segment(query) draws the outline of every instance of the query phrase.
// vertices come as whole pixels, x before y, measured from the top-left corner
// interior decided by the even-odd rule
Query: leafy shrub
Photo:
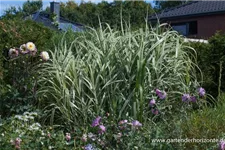
[[[182,122],[181,126],[183,133],[182,132],[183,138],[187,138],[192,139],[192,138],[199,139],[222,139],[224,138],[225,128],[224,124],[225,118],[224,119],[225,111],[225,107],[224,102],[225,98],[223,94],[218,101],[219,101],[215,107],[211,108],[207,107],[202,110],[190,113],[190,116],[186,121]],[[214,149],[218,147],[218,143],[216,142],[209,142],[207,143],[186,143],[185,146],[188,149],[193,149],[196,147],[199,149],[206,149],[206,148],[210,149],[210,148]]]
[[[58,149],[66,150],[77,149],[87,149],[92,147],[94,150],[101,149],[140,149],[151,149],[150,134],[150,130],[144,126],[138,121],[130,118],[127,120],[122,120],[118,123],[113,121],[110,115],[103,117],[99,120],[95,119],[92,123],[92,125],[82,126],[73,131],[69,131],[66,133],[61,130],[50,127],[44,127],[35,120],[38,118],[39,114],[35,112],[24,112],[23,115],[17,115],[1,122],[0,127],[1,134],[0,137],[0,142],[1,148],[6,149]]]
[[[6,64],[4,57],[7,57],[8,51],[9,49],[26,42],[31,41],[35,43],[39,49],[40,50],[44,50],[47,48],[52,46],[51,39],[55,32],[47,28],[40,24],[34,22],[30,20],[21,20],[21,18],[7,19],[8,18],[0,20],[0,71],[0,78],[4,73],[4,76],[7,76],[7,70],[6,65],[4,68],[6,72],[4,72],[3,67],[3,62],[5,66]],[[7,79],[4,79],[6,83],[7,83]]]
[[[224,61],[225,49],[225,34],[220,33],[218,32],[208,40],[209,42],[208,44],[202,43],[192,43],[189,45],[195,49],[198,56],[197,61],[198,59],[198,65],[202,71],[204,82],[202,83],[204,87],[205,87],[209,94],[213,95],[215,97],[219,95],[220,94],[220,90],[223,91],[225,90],[224,84],[224,80],[225,74],[223,68],[224,64],[225,65]]]
[[[7,71],[8,76],[3,79],[7,79],[8,82],[5,87],[1,86],[1,94],[0,92],[1,99],[0,103],[1,109],[1,113],[3,117],[9,116],[15,113],[20,113],[28,110],[32,110],[33,108],[32,109],[33,104],[35,104],[36,97],[37,83],[37,79],[39,75],[38,70],[40,68],[43,61],[48,61],[49,57],[47,52],[43,52],[39,55],[35,53],[37,53],[37,49],[35,45],[31,42],[26,43],[28,44],[24,44],[19,47],[21,48],[13,48],[9,49],[8,72]]]
[[[35,119],[36,119],[38,114],[35,112],[24,112],[23,115],[16,115],[2,122],[0,130],[1,131],[0,140],[0,144],[2,149],[12,150],[19,149],[53,149],[55,148],[64,150],[66,149],[70,149],[67,142],[66,142],[64,134],[62,131],[54,131],[51,127],[47,128],[42,127],[40,123],[36,122]]]
[[[166,31],[158,34],[159,29],[153,30],[147,28],[144,30],[130,31],[128,28],[121,32],[112,30],[109,25],[106,29],[91,29],[75,38],[73,42],[68,46],[66,39],[62,39],[61,45],[57,46],[51,54],[52,61],[45,64],[39,82],[42,88],[38,90],[40,106],[44,110],[47,115],[44,119],[52,124],[66,124],[71,127],[78,122],[81,124],[87,123],[90,118],[96,115],[100,115],[107,112],[114,115],[119,119],[127,115],[144,122],[148,118],[153,116],[148,104],[150,99],[156,98],[155,89],[157,88],[167,93],[166,100],[159,100],[160,106],[160,115],[167,116],[171,110],[175,110],[179,112],[184,110],[186,106],[181,101],[181,97],[183,93],[194,93],[199,84],[195,79],[194,63],[190,60],[186,51],[187,47],[183,45],[183,40],[175,31]]]

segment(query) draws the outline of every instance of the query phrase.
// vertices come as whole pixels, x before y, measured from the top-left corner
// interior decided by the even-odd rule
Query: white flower
[[[26,44],[22,44],[20,47],[20,52],[23,54],[25,54],[29,52],[30,51],[26,48]]]
[[[50,59],[49,56],[48,52],[44,51],[43,52],[42,51],[40,55],[42,59],[46,61]]]
[[[11,48],[8,53],[11,58],[16,57],[19,55],[18,49],[17,51],[15,48]]]
[[[36,47],[33,42],[28,42],[26,45],[26,49],[30,51],[35,51],[36,49]]]

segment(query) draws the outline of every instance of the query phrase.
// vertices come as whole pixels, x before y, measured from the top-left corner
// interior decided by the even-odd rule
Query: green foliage
[[[30,64],[31,58],[24,58],[12,60],[8,61],[8,53],[10,48],[17,47],[30,41],[34,42],[38,48],[38,54],[40,50],[44,50],[48,48],[53,46],[51,42],[51,38],[54,34],[54,32],[47,28],[30,20],[21,20],[18,18],[11,19],[2,19],[0,22],[0,51],[1,49],[0,56],[0,77],[2,81],[1,90],[1,102],[0,100],[1,106],[1,113],[3,116],[12,114],[16,112],[18,113],[27,110],[31,109],[31,106],[29,102],[32,98],[32,93],[30,96],[30,92],[33,86],[30,84],[34,84],[31,75],[29,79],[22,75],[29,75],[24,72],[27,69],[31,69],[32,67]]]
[[[32,1],[28,0],[26,0],[28,1],[24,3],[22,8],[23,10],[24,15],[26,16],[30,15],[35,12],[40,10],[41,9],[43,5],[42,0],[30,0]]]
[[[222,34],[218,32],[208,40],[210,44],[200,43],[190,43],[190,46],[194,48],[195,49],[197,53],[198,58],[197,56],[198,65],[202,72],[203,76],[203,87],[205,87],[209,94],[213,95],[215,97],[219,95],[219,91],[225,91],[224,80],[225,76],[225,72],[223,68],[225,64],[225,38],[225,34]],[[199,77],[201,76],[200,74]]]
[[[9,58],[7,61],[7,75],[5,72],[4,76],[3,80],[4,80],[0,95],[1,97],[0,105],[1,107],[0,112],[2,116],[3,117],[7,117],[11,115],[16,113],[19,114],[26,111],[31,110],[32,110],[36,101],[36,91],[38,87],[37,86],[37,79],[39,75],[38,69],[41,67],[41,63],[43,62],[39,55],[37,54],[37,50],[34,44],[32,43],[34,50],[30,52],[25,44],[21,46],[19,47],[21,48],[13,48],[9,50]]]
[[[30,20],[22,20],[18,18],[13,18],[15,19],[4,19],[0,20],[0,69],[0,77],[3,73],[3,65],[4,59],[7,55],[10,47],[11,48],[12,48],[16,46],[20,46],[21,44],[26,43],[30,41],[34,42],[39,49],[39,50],[43,50],[47,48],[52,46],[50,42],[51,42],[51,38],[54,34],[54,32],[47,28]],[[3,56],[2,54],[4,54],[4,57]]]
[[[145,20],[147,16],[147,13],[150,14],[152,13],[152,9],[151,5],[143,1],[115,1],[111,3],[104,1],[100,3],[96,4],[90,2],[86,3],[83,2],[79,5],[72,1],[70,1],[65,4],[61,2],[61,15],[69,20],[93,27],[99,27],[99,18],[102,22],[110,24],[113,28],[114,27],[120,28],[121,13],[122,11],[123,16],[123,20],[126,22],[130,22],[131,26],[135,28],[144,27],[145,25]]]
[[[225,118],[224,119],[225,111],[225,104],[224,106],[225,95],[223,94],[218,100],[218,102],[216,106],[212,108],[209,107],[199,111],[191,113],[189,118],[181,124],[182,129],[184,138],[186,138],[193,139],[191,138],[200,139],[222,139],[224,138],[225,128],[224,124]],[[185,146],[188,149],[192,149],[196,148],[200,149],[204,149],[208,148],[209,149],[213,149],[218,147],[218,143],[216,142],[209,142],[205,143],[186,143]]]
[[[0,19],[9,19],[18,18],[22,18],[23,14],[22,9],[20,8],[21,7],[17,8],[14,6],[11,7],[5,10],[3,15],[1,17],[0,15]]]
[[[174,1],[166,0],[160,1],[156,0],[155,3],[156,6],[154,7],[158,9],[156,10],[160,10],[158,11],[168,9],[179,5],[187,3],[189,0],[180,0]]]
[[[51,127],[47,128],[42,127],[40,123],[39,123],[34,119],[36,119],[38,114],[35,112],[26,112],[22,115],[15,115],[15,116],[3,121],[0,125],[0,130],[1,134],[0,137],[0,141],[1,149],[13,150],[18,149],[44,149],[44,150],[57,148],[58,149],[66,150],[67,149],[71,149],[71,145],[68,144],[65,139],[64,133],[61,131],[54,131]]]
[[[61,45],[57,46],[51,56],[52,62],[46,63],[44,68],[41,72],[41,77],[39,81],[40,89],[38,90],[39,96],[40,108],[44,108],[44,110],[47,115],[44,119],[52,124],[65,124],[72,127],[78,123],[82,124],[87,122],[95,114],[99,115],[106,112],[116,115],[118,119],[127,115],[144,122],[147,118],[152,116],[148,103],[150,99],[156,98],[154,89],[158,88],[167,92],[168,96],[165,102],[160,102],[160,110],[163,116],[167,116],[168,112],[172,110],[183,110],[186,106],[181,101],[181,94],[188,92],[193,93],[198,85],[195,78],[194,66],[188,56],[182,39],[175,31],[166,31],[158,34],[159,29],[151,30],[147,28],[143,30],[130,31],[127,27],[124,32],[114,31],[109,26],[104,29],[91,29],[75,38],[72,44],[68,44],[66,39],[62,39]]]

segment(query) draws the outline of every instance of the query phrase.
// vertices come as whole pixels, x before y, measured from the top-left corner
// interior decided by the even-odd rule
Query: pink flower
[[[103,125],[99,125],[99,130],[100,128],[99,133],[99,134],[103,134],[106,130],[105,126]]]
[[[200,96],[204,96],[205,94],[205,89],[201,87],[198,89],[198,92]]]
[[[196,102],[197,100],[195,96],[191,96],[191,98],[190,96],[191,102]]]
[[[66,140],[69,141],[71,140],[71,136],[70,133],[66,133]]]
[[[221,142],[220,140],[219,146],[219,150],[225,150],[225,141],[223,139]]]
[[[132,126],[137,127],[141,127],[142,125],[139,121],[135,120],[133,121],[132,122]]]
[[[122,120],[117,124],[121,125],[124,124],[128,122],[127,120]]]
[[[97,118],[93,120],[92,125],[92,127],[95,127],[99,125],[101,120],[101,117],[99,115]]]
[[[15,145],[15,149],[20,149],[20,145],[22,141],[20,138],[16,138],[16,140],[14,141],[11,140],[11,144],[14,145]]]
[[[182,97],[182,101],[185,102],[189,102],[191,100],[191,96],[188,94],[183,94]]]
[[[156,109],[153,109],[151,110],[153,114],[158,115],[159,113],[160,112]]]
[[[153,100],[150,100],[149,104],[151,107],[155,105],[156,103],[155,99],[151,99]]]
[[[20,145],[22,140],[20,138],[16,138],[15,143],[15,145]]]
[[[158,89],[156,89],[156,93],[159,98],[161,99],[165,99],[167,95],[168,94],[164,91],[162,91]]]

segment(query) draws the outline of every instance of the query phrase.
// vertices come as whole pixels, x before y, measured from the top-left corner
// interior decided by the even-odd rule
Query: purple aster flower
[[[198,92],[200,96],[204,96],[205,94],[205,89],[201,87],[198,89]]]
[[[156,89],[156,93],[159,98],[161,99],[165,99],[167,95],[168,94],[164,91],[160,91],[159,89]]]
[[[141,127],[142,125],[139,121],[135,120],[133,121],[132,122],[132,126],[137,127]]]
[[[223,140],[221,140],[219,144],[219,150],[225,150],[225,141]]]
[[[150,100],[149,104],[151,107],[155,105],[156,103],[155,99],[151,99],[153,100]]]
[[[99,130],[100,128],[99,133],[99,134],[103,134],[106,130],[106,127],[103,125],[99,125]]]
[[[195,96],[191,96],[190,98],[191,102],[196,102],[197,100]]]
[[[92,144],[89,144],[85,146],[84,149],[85,150],[94,150],[94,146],[93,148]]]
[[[154,115],[158,115],[159,113],[158,109],[153,109],[151,110]]]
[[[183,102],[187,102],[191,100],[191,98],[189,94],[183,94],[182,99]]]
[[[100,123],[101,117],[99,116],[95,119],[94,119],[92,123],[92,127],[95,127],[99,125]]]

